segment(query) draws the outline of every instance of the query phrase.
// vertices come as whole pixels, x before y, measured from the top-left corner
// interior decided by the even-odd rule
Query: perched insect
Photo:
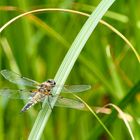
[[[26,99],[28,98],[29,100],[26,105],[22,108],[21,112],[25,112],[27,110],[32,106],[39,102],[45,101],[44,100],[47,96],[48,98],[48,105],[51,100],[49,102],[49,98],[53,99],[52,93],[52,89],[54,92],[55,88],[56,87],[60,85],[57,85],[53,79],[50,79],[42,83],[40,83],[25,77],[23,77],[16,73],[8,70],[1,70],[0,72],[4,77],[4,78],[13,83],[21,85],[28,86],[34,88],[33,90],[25,89],[16,90],[10,89],[1,89],[0,91],[0,95],[2,95],[10,98],[21,99]],[[79,109],[83,107],[83,104],[79,101],[72,99],[61,97],[59,96],[55,105],[58,106],[73,108],[79,108]],[[92,87],[89,85],[64,85],[61,91],[65,93],[73,93],[82,92],[90,89]]]

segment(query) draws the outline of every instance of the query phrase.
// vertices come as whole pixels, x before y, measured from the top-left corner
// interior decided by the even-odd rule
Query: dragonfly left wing
[[[35,93],[36,95],[36,92],[30,91],[25,89],[21,90],[23,89],[18,90],[10,89],[0,89],[0,96],[1,96],[12,99],[21,99],[25,100],[31,98],[32,98],[32,95],[33,97]],[[71,99],[72,98],[67,98],[59,96],[58,97],[58,98],[55,104],[55,106],[60,107],[72,108],[74,109],[83,110],[85,107],[83,103],[77,100]],[[50,99],[50,103],[52,101],[54,97],[50,95],[49,94],[49,99],[48,101],[47,99],[48,104],[50,104],[49,101]],[[41,102],[43,102],[46,97],[48,97],[48,96],[44,97]]]
[[[20,75],[16,73],[9,70],[1,70],[0,72],[3,76],[4,78],[11,82],[19,85],[23,85],[33,87],[35,87],[41,83],[39,83],[37,82],[28,78],[20,76]]]

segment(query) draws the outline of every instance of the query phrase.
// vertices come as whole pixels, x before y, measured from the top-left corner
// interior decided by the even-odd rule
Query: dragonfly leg
[[[49,93],[49,96],[53,97],[55,96],[51,93]]]

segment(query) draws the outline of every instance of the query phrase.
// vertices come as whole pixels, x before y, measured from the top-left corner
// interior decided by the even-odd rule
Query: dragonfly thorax
[[[46,81],[41,84],[40,83],[39,90],[39,91],[43,93],[44,92],[50,92],[51,90],[55,85],[56,84],[54,80],[50,79]]]

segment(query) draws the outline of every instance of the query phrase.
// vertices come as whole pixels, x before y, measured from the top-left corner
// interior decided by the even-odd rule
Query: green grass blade
[[[110,138],[114,140],[114,138],[110,132],[99,118],[89,105],[76,95],[73,95],[82,102],[85,106],[95,117],[101,125],[106,131],[110,137]]]
[[[107,17],[115,20],[118,21],[125,23],[127,23],[129,20],[127,16],[122,14],[111,11],[107,11],[105,15]],[[82,3],[74,3],[74,7],[75,6],[77,10],[81,11],[85,11],[89,12],[93,10],[94,9],[96,8],[92,5],[90,5]]]
[[[84,46],[86,42],[102,17],[115,0],[103,0],[98,6],[96,9],[91,15],[86,22],[77,36],[74,41],[71,47],[65,57],[55,77],[55,80],[57,84],[63,85],[65,82],[75,62]],[[42,134],[47,121],[51,113],[51,109],[46,107],[48,106],[46,104],[44,101],[43,105],[43,109],[40,111],[38,116],[32,129],[28,139],[31,140],[39,140]],[[57,96],[51,103],[52,108],[54,106],[57,99]],[[61,90],[61,88],[58,88],[56,92],[53,94],[59,94]]]
[[[137,94],[140,92],[140,81],[138,81],[130,90],[127,94],[118,104],[118,105],[123,111],[134,99],[134,98],[136,95]],[[117,117],[117,115],[116,111],[112,111],[112,113],[109,117],[105,117],[104,119],[104,123],[108,126],[109,126],[114,122]],[[103,131],[103,130],[100,125],[97,125],[92,133],[89,137],[88,139],[92,138],[94,135],[94,139],[98,139],[100,135]]]
[[[65,47],[69,46],[69,43],[63,39],[63,37],[56,32],[46,24],[44,22],[32,15],[29,14],[36,13],[38,13],[48,11],[59,11],[68,12],[76,14],[79,14],[85,16],[89,16],[89,14],[73,10],[68,9],[54,8],[46,8],[44,9],[39,9],[26,12],[15,17],[9,21],[0,28],[0,33],[7,27],[18,19],[25,16],[29,15],[31,16],[29,17],[32,17],[32,20],[41,27],[45,29],[48,33],[49,30],[49,34],[55,38],[62,43]],[[101,21],[99,22],[107,27],[123,39],[132,50],[137,58],[140,63],[140,57],[137,51],[134,47],[124,35],[122,34],[112,26],[106,22],[102,20],[99,20]],[[11,9],[12,8],[12,10],[18,10],[16,11],[20,10],[15,7],[12,7],[11,6],[9,7],[5,6],[7,7],[0,6],[0,10],[5,8],[11,10]]]
[[[107,45],[106,50],[107,57],[107,61],[110,72],[114,86],[114,91],[115,97],[116,95],[119,99],[120,98],[124,96],[124,93],[122,85],[120,81],[120,78],[117,72],[116,67],[113,62],[113,59],[111,53],[110,47],[111,46]]]

